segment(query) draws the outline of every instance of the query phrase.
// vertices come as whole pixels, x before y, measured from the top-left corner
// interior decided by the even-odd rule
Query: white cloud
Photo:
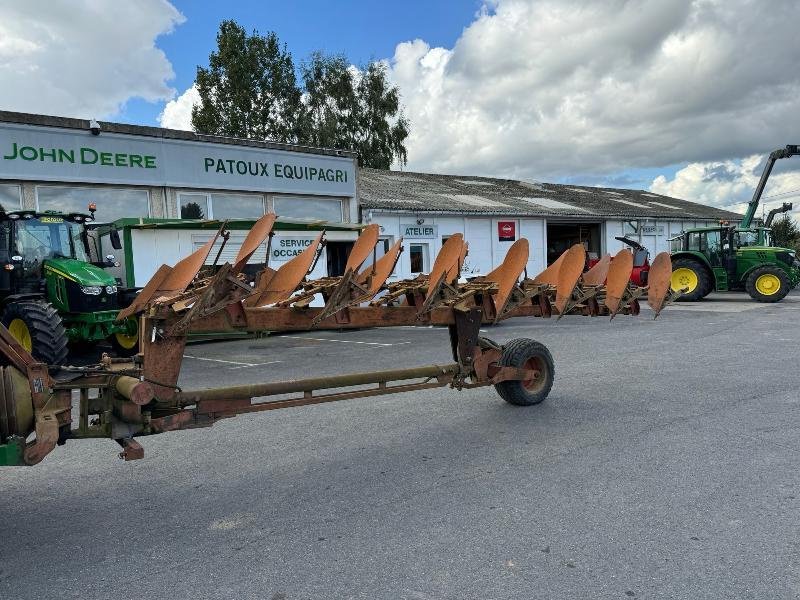
[[[655,0],[590,2],[577,0],[497,0],[486,5],[451,48],[432,48],[420,39],[399,44],[391,61],[391,78],[399,86],[413,130],[407,142],[411,169],[439,172],[491,174],[547,180],[693,162],[725,161],[763,152],[800,138],[800,44],[796,43],[796,25],[800,20],[800,4],[793,0],[772,1],[766,11],[745,0]]]
[[[194,84],[179,96],[166,104],[163,111],[159,116],[159,120],[161,127],[191,131],[193,129],[191,125],[191,115],[193,106],[200,103],[200,96],[196,86]]]
[[[6,110],[80,117],[112,118],[130,98],[139,97],[149,101],[172,99],[174,92],[167,83],[174,75],[171,64],[162,51],[155,46],[156,38],[173,30],[185,18],[167,0],[138,0],[134,3],[96,0],[27,0],[0,3],[0,106]]]
[[[668,179],[662,175],[655,178],[650,187],[650,191],[739,212],[744,212],[761,177],[766,159],[766,155],[754,155],[740,160],[715,161],[691,163],[676,172],[674,178]],[[800,161],[800,157],[779,160],[763,192],[761,205],[765,211],[781,206],[783,202],[793,202],[796,209],[800,210],[800,171],[795,163],[785,161]]]

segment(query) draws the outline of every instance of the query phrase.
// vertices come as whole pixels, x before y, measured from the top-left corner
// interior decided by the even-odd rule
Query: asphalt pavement
[[[128,464],[117,459],[118,447],[110,440],[70,441],[36,467],[0,469],[0,599],[330,599],[785,598],[800,598],[800,421],[797,342],[800,331],[800,293],[776,305],[756,304],[741,294],[714,294],[702,303],[669,306],[655,322],[647,309],[638,317],[510,320],[483,333],[501,342],[518,337],[532,337],[548,345],[556,362],[556,381],[547,403],[527,409],[508,405],[490,387],[460,392],[448,389],[353,400],[238,417],[205,429],[141,438],[146,458]],[[180,385],[195,388],[449,362],[447,331],[423,326],[341,332],[317,332],[188,345]]]

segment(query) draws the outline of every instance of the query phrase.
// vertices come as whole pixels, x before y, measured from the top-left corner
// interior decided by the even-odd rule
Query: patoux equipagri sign
[[[274,192],[355,196],[355,166],[352,158],[289,152],[278,150],[110,133],[93,136],[88,132],[56,128],[0,123],[0,178],[6,179],[183,187],[201,187],[235,190],[266,190]]]

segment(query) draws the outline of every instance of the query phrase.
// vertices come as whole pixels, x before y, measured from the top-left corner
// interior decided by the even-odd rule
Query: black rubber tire
[[[531,406],[543,402],[547,397],[552,387],[555,373],[553,359],[548,349],[542,344],[529,338],[519,338],[510,341],[504,345],[499,364],[501,366],[524,367],[529,361],[533,360],[540,372],[539,377],[526,387],[522,381],[506,381],[496,384],[495,388],[499,395],[508,403],[518,406]]]
[[[787,295],[791,288],[787,274],[781,268],[771,265],[764,265],[753,270],[746,280],[746,290],[750,297],[758,302],[769,303],[774,303],[780,301]],[[767,274],[775,275],[780,280],[780,286],[777,292],[771,295],[765,295],[759,292],[756,287],[756,282],[758,278]]]
[[[36,359],[49,365],[64,365],[68,354],[68,338],[61,317],[53,306],[46,301],[26,300],[11,303],[7,305],[2,317],[2,322],[7,328],[14,319],[20,319],[26,324],[31,335],[32,347],[32,354]]]
[[[672,270],[674,271],[679,268],[685,268],[690,269],[694,272],[698,279],[698,286],[692,291],[678,297],[676,301],[698,301],[707,296],[715,288],[710,274],[705,266],[697,260],[686,258],[680,258],[672,262]]]

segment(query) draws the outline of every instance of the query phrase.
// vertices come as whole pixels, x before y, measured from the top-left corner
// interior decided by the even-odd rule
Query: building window
[[[179,193],[179,200],[180,214],[181,218],[194,219],[257,219],[265,214],[265,205],[263,196],[250,194],[210,193]]]
[[[410,270],[412,274],[424,273],[428,271],[428,244],[410,244],[409,251],[410,263],[411,267]]]
[[[265,209],[264,198],[260,195],[250,195],[219,193],[210,194],[213,214],[215,219],[257,219],[261,217],[265,214]]]
[[[206,219],[211,218],[209,207],[209,202],[207,194],[196,194],[192,193],[188,194],[180,193],[179,200],[180,217],[187,219]]]
[[[38,211],[56,211],[66,213],[88,213],[88,205],[93,202],[97,207],[97,221],[108,222],[127,217],[149,217],[149,194],[147,190],[141,189],[129,189],[98,187],[86,188],[59,186],[37,186],[36,190]]]
[[[285,217],[314,220],[322,220],[330,222],[343,222],[343,214],[342,201],[338,199],[326,199],[301,197],[275,197],[274,202],[274,211],[280,217]]]
[[[3,210],[9,211],[13,210],[17,210],[22,207],[21,198],[21,189],[19,185],[7,184],[0,184],[0,204]]]

